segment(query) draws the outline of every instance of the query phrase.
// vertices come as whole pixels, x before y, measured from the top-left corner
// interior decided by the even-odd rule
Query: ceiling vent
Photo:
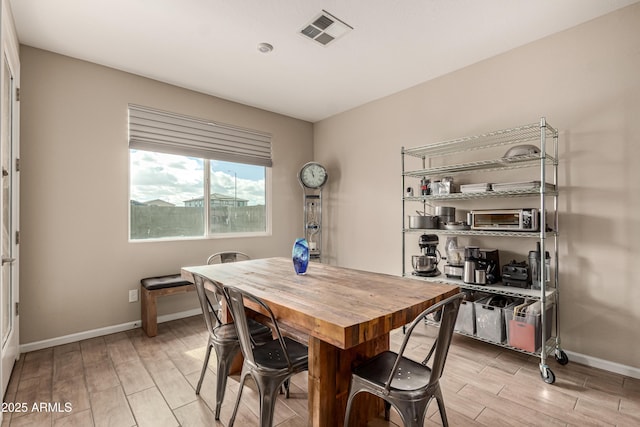
[[[313,40],[322,45],[326,46],[353,29],[354,28],[324,10],[301,30],[300,33],[308,38]]]

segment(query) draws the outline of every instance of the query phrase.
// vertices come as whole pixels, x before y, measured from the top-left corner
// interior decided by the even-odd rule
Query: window
[[[238,234],[263,234],[269,231],[269,219],[267,205],[267,183],[270,164],[270,135],[135,106],[129,106],[130,188],[130,240],[223,236]]]

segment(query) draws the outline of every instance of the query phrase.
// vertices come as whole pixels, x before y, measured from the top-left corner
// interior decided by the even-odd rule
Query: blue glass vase
[[[294,268],[296,274],[305,274],[308,266],[309,260],[309,246],[307,240],[303,238],[297,238],[294,243],[292,253],[292,257]]]

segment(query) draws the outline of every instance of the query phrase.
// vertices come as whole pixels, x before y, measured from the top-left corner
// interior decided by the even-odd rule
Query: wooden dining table
[[[182,268],[182,277],[194,282],[194,275],[203,276],[205,283],[213,282],[242,289],[264,300],[272,309],[280,326],[291,331],[300,339],[308,339],[309,355],[308,395],[309,425],[333,427],[343,425],[352,367],[364,360],[389,349],[389,332],[409,323],[420,313],[435,303],[459,292],[459,287],[391,275],[364,271],[311,262],[305,275],[296,275],[291,258],[267,258],[223,264],[187,267]],[[369,395],[357,397],[351,415],[352,425],[366,425],[366,420],[380,413],[382,402],[377,398]]]

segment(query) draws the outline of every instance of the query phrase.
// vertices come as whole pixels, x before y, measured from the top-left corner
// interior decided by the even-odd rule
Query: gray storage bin
[[[460,306],[456,321],[454,328],[455,331],[460,332],[471,335],[475,335],[475,315],[474,302],[466,300],[462,300]]]
[[[517,302],[512,301],[504,308],[496,306],[490,304],[492,298],[496,298],[496,296],[491,296],[474,302],[476,325],[476,336],[497,343],[504,343],[506,340],[506,331],[504,317],[504,311],[511,309],[516,304],[521,303],[521,301]]]
[[[465,298],[462,300],[454,329],[455,331],[471,335],[476,335],[476,315],[474,302],[490,296],[491,295],[484,292],[465,290]]]

